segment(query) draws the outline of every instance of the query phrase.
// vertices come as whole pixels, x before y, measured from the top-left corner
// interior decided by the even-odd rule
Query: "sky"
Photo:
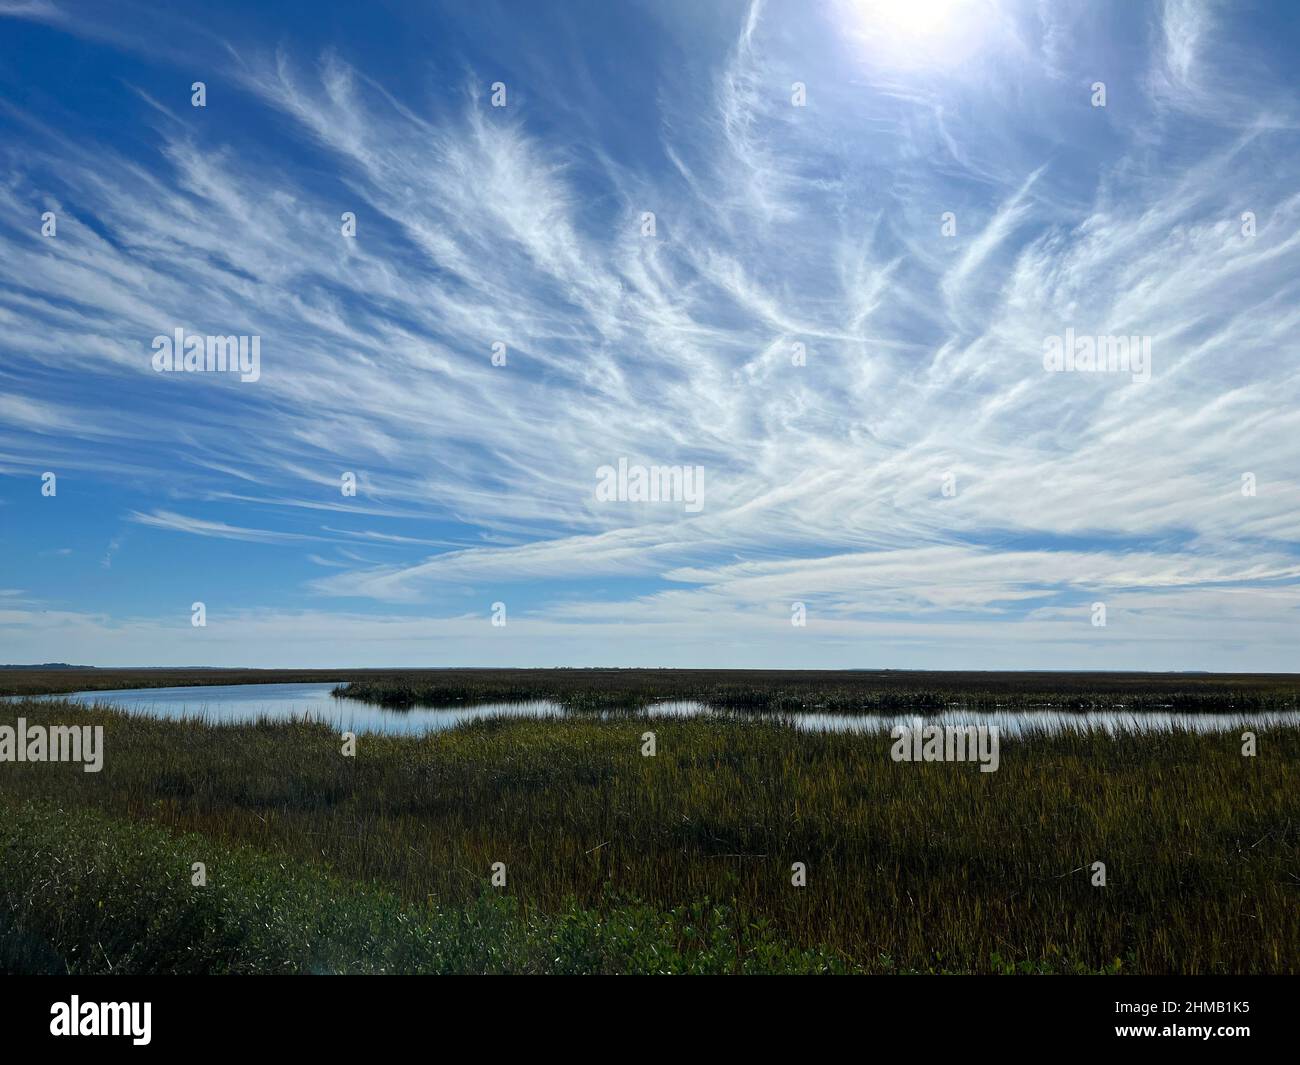
[[[316,667],[563,666],[1296,671],[1300,666],[1300,82],[1300,7],[1289,2],[948,0],[782,2],[168,3],[0,0],[0,662]],[[245,337],[245,372],[166,358],[177,329],[206,355],[209,338]]]

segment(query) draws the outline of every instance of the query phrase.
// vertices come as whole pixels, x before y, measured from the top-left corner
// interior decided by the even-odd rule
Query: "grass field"
[[[1249,973],[1300,970],[1300,728],[1260,729],[1258,756],[1242,757],[1240,735],[1067,733],[1002,740],[1000,770],[981,774],[973,764],[892,762],[887,736],[802,733],[774,722],[741,718],[490,720],[421,738],[361,736],[353,758],[325,725],[278,724],[220,727],[145,719],[51,702],[22,702],[0,710],[0,721],[102,723],[106,748],[103,772],[83,773],[79,765],[0,764],[0,913],[5,967],[89,971],[739,971]],[[1286,706],[1294,681],[1235,678],[1224,690],[1182,678],[1162,691],[1134,691],[1126,679],[1088,677],[1083,695],[1064,684],[1056,702],[1114,691],[1155,701],[1182,692]],[[668,697],[763,687],[754,674],[695,677],[649,671],[626,682],[635,695],[655,676]],[[845,679],[800,687],[797,674],[770,674],[777,700],[799,694],[806,706],[844,697]],[[530,694],[584,690],[551,673]],[[979,689],[1015,703],[1017,690],[982,676]],[[898,691],[962,692],[960,679]],[[208,865],[208,886],[190,885],[194,861]],[[495,698],[516,676],[486,673]],[[642,756],[642,732],[656,731],[657,755]],[[807,887],[791,886],[792,863],[806,864]],[[1106,863],[1106,887],[1091,884],[1094,861]],[[1025,700],[1050,690],[1022,679]],[[496,862],[505,863],[505,886],[489,882]]]

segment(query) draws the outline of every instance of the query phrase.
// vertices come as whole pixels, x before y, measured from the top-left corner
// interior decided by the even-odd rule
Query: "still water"
[[[564,717],[569,713],[558,704],[548,700],[392,710],[360,701],[333,697],[331,683],[178,687],[82,692],[56,697],[82,703],[111,705],[131,713],[164,718],[196,718],[215,723],[243,723],[264,719],[310,720],[327,723],[339,731],[416,735],[443,730],[469,721],[490,717]],[[1247,715],[1217,714],[1127,713],[1120,706],[1111,712],[1068,714],[1040,711],[974,714],[953,710],[925,717],[926,724],[997,725],[1008,738],[1027,729],[1053,731],[1086,728],[1156,731],[1178,727],[1201,732],[1230,731],[1248,727],[1257,729],[1282,724],[1300,725],[1300,712]],[[877,732],[912,722],[912,716],[856,715],[810,711],[784,717],[793,728],[810,731]],[[668,701],[652,705],[642,717],[732,716],[753,719],[761,714],[728,715],[695,701]]]

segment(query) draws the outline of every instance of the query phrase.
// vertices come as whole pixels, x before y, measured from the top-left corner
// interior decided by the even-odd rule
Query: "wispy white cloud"
[[[292,543],[320,538],[294,533],[233,526],[223,522],[203,520],[164,510],[160,510],[149,513],[132,512],[128,519],[138,524],[166,530],[208,537],[269,544]],[[114,545],[109,545],[111,554]]]

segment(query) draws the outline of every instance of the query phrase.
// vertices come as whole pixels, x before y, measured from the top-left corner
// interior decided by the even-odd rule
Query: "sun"
[[[858,41],[873,65],[882,68],[943,68],[970,58],[981,49],[990,34],[1001,22],[998,0],[845,0],[841,22],[847,36]]]
[[[867,19],[879,21],[881,31],[913,35],[927,35],[943,30],[965,4],[960,0],[858,0],[858,5]]]

